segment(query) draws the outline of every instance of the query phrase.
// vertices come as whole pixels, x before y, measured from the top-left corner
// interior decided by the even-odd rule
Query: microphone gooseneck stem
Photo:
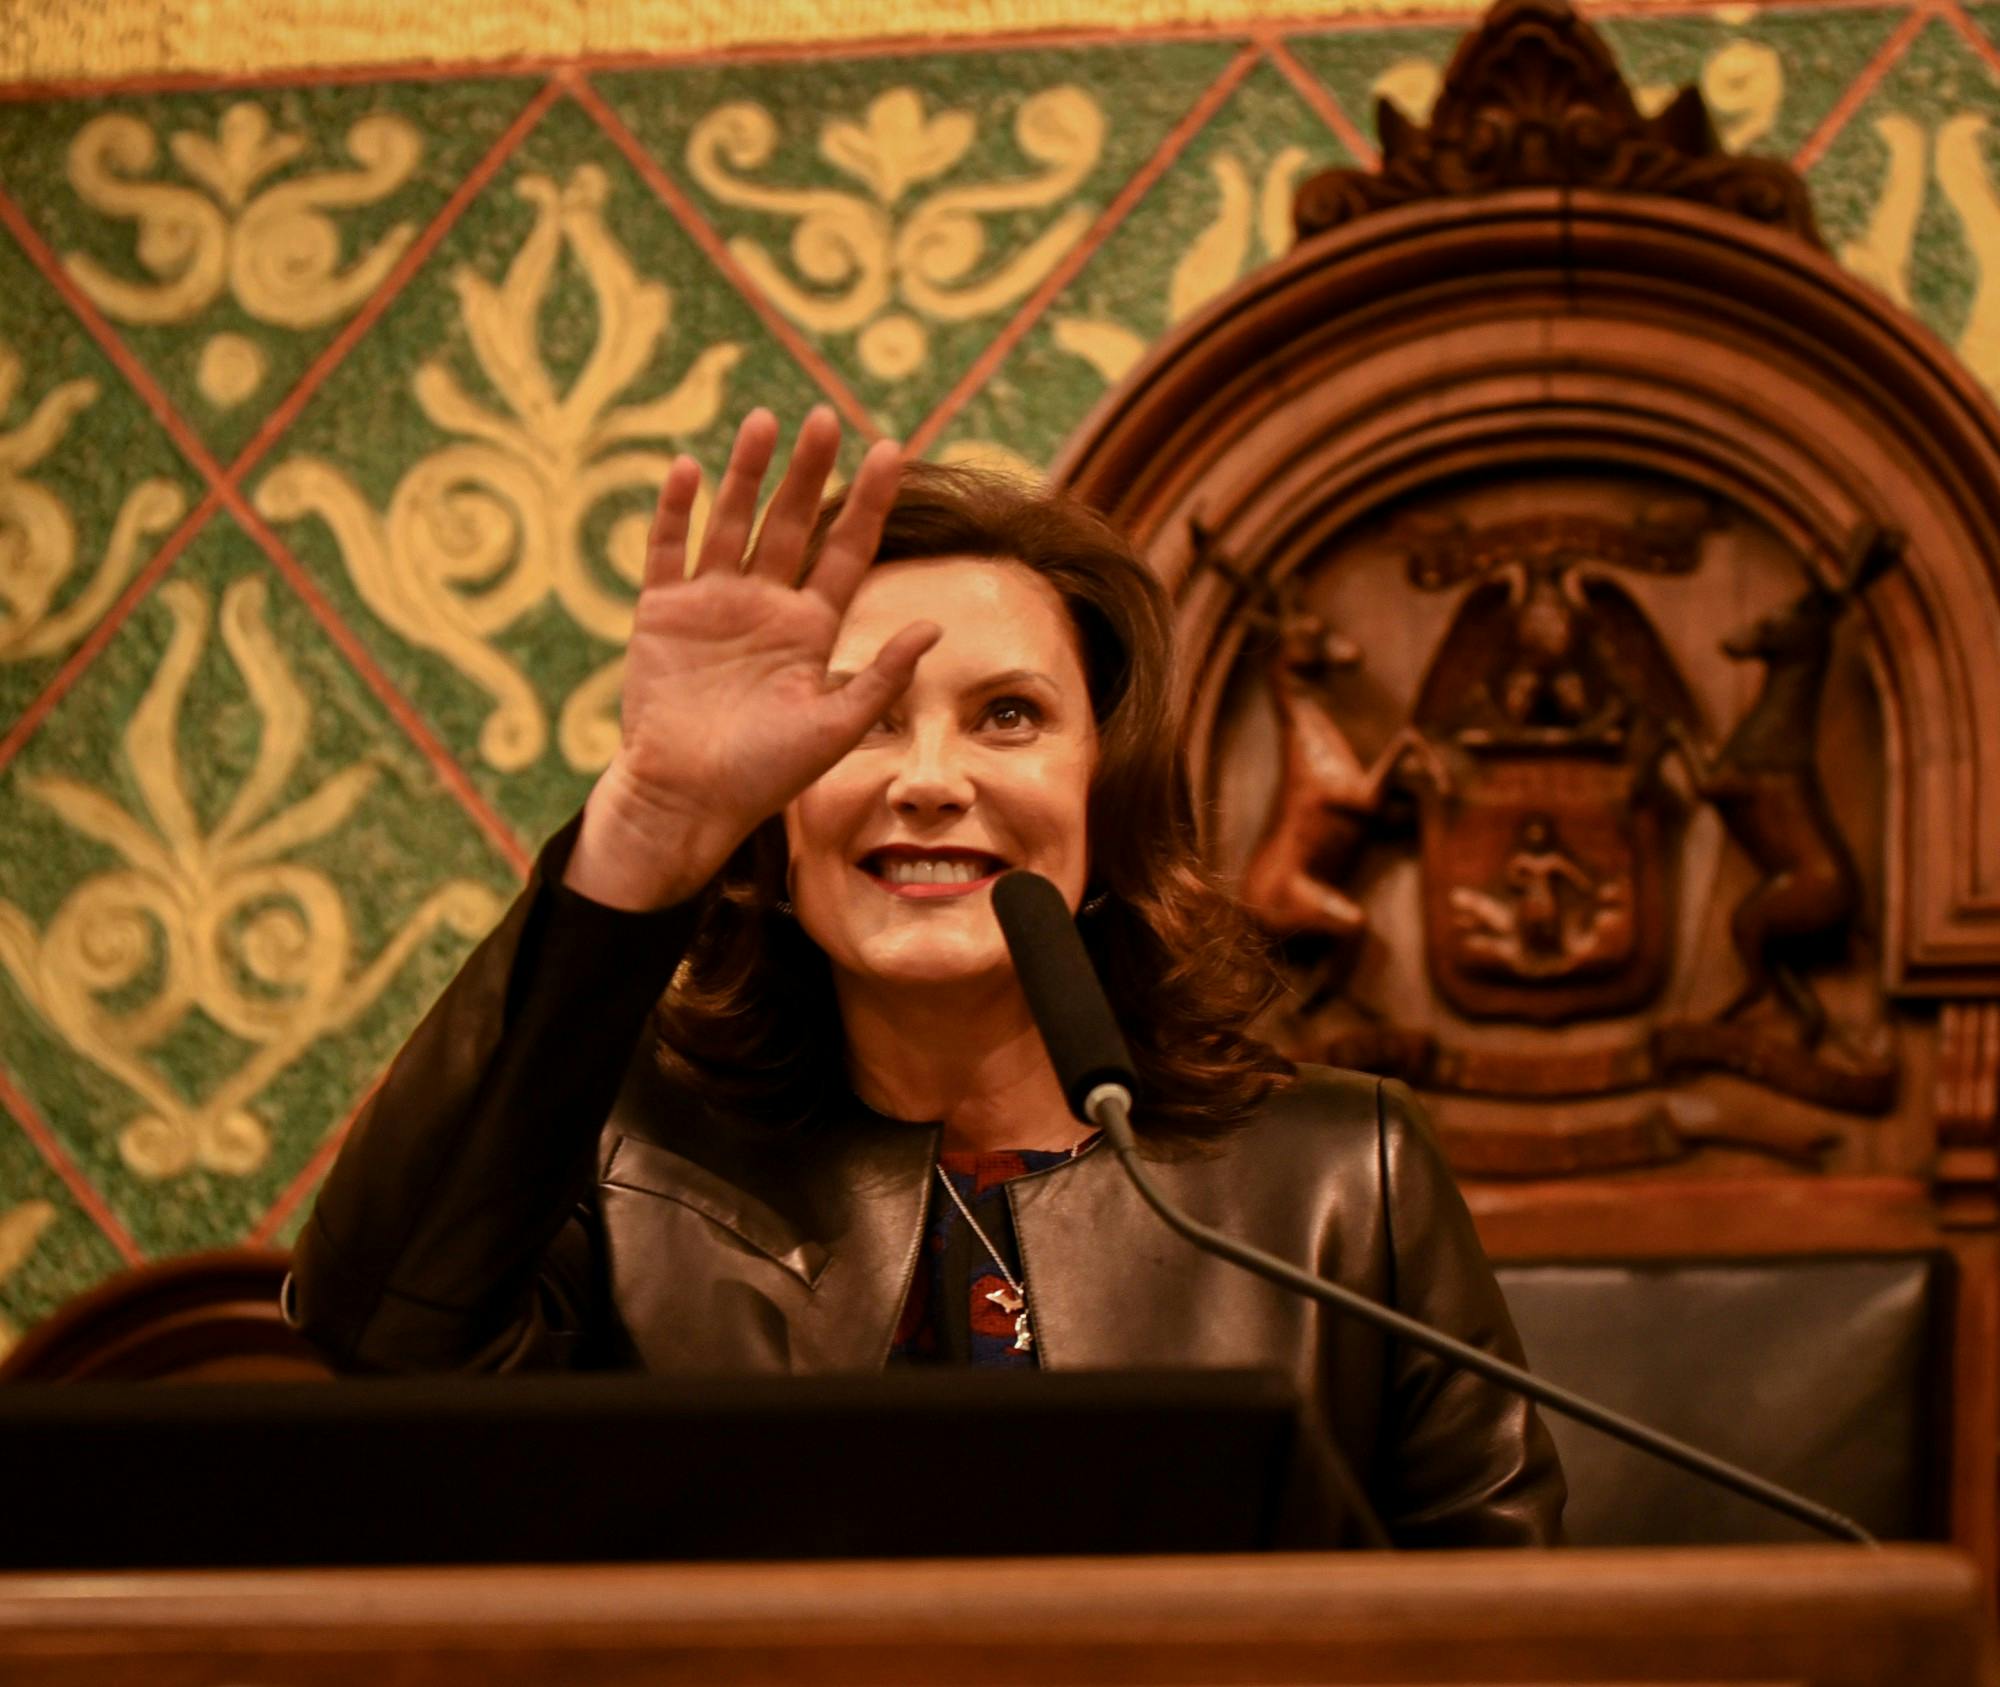
[[[1105,1132],[1124,1170],[1144,1200],[1167,1225],[1195,1245],[1302,1294],[1333,1305],[1408,1342],[1599,1431],[1687,1469],[1833,1537],[1873,1546],[1880,1543],[1857,1522],[1735,1465],[1627,1417],[1372,1300],[1195,1221],[1179,1211],[1157,1190],[1141,1164],[1129,1117],[1132,1096],[1123,1085],[1103,1082],[1090,1091],[1083,1107],[1090,1121]]]

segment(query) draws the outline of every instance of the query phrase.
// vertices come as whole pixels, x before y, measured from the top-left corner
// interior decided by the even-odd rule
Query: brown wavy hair
[[[1045,579],[1061,597],[1076,631],[1098,733],[1098,756],[1087,812],[1091,894],[1105,893],[1105,904],[1079,924],[1135,1060],[1141,1085],[1134,1128],[1161,1140],[1213,1138],[1244,1122],[1267,1095],[1293,1077],[1293,1067],[1248,1030],[1276,989],[1275,975],[1246,918],[1202,869],[1172,690],[1171,610],[1164,591],[1115,529],[1074,499],[994,474],[928,465],[908,467],[877,550],[876,562],[962,556],[1018,562]],[[658,1059],[668,1077],[717,1103],[778,1126],[802,1123],[846,1094],[846,1050],[828,961],[792,916],[779,912],[788,866],[782,819],[773,817],[747,840],[721,874],[691,950],[657,1009]],[[836,495],[822,509],[808,554],[816,554],[843,501]]]

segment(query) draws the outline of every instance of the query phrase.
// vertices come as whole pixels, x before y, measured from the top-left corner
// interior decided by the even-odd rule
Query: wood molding
[[[1301,185],[1294,210],[1300,236],[1318,235],[1394,206],[1518,187],[1557,186],[1668,195],[1713,207],[1821,244],[1804,180],[1780,160],[1727,153],[1715,136],[1698,88],[1687,87],[1655,117],[1642,116],[1607,44],[1562,0],[1501,0],[1456,52],[1427,125],[1416,125],[1386,98],[1375,106],[1383,153],[1377,170],[1329,170]]]

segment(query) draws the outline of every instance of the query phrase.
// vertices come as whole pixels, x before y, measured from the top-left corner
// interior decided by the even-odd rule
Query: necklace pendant
[[[1016,1318],[1016,1337],[1012,1350],[1019,1352],[1033,1351],[1034,1341],[1027,1312],[1023,1309]]]
[[[1025,1304],[1024,1300],[1009,1287],[1004,1286],[988,1292],[984,1297],[1004,1312],[1010,1314],[1022,1313]]]

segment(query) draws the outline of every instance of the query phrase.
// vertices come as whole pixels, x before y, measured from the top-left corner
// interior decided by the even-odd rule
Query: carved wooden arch
[[[2000,414],[1941,342],[1796,234],[1768,229],[1731,212],[1644,192],[1532,187],[1386,209],[1309,240],[1174,332],[1098,410],[1066,450],[1056,477],[1123,525],[1180,600],[1197,775],[1239,633],[1224,580],[1189,576],[1197,522],[1225,553],[1282,576],[1339,528],[1428,482],[1557,458],[1652,467],[1728,495],[1829,569],[1858,520],[1870,519],[1908,534],[1907,564],[1868,593],[1892,757],[1886,980],[1895,990],[1980,993],[2000,981]]]
[[[1145,536],[1156,564],[1177,581],[1189,558],[1184,515],[1203,522],[1221,551],[1282,575],[1314,538],[1409,488],[1468,467],[1496,469],[1562,452],[1653,466],[1725,492],[1824,568],[1857,515],[1907,527],[1915,549],[1904,592],[1886,587],[1874,611],[1896,762],[1888,981],[1896,989],[1949,991],[1993,978],[2000,959],[2000,829],[1990,813],[2000,729],[1988,655],[2000,640],[1993,583],[1996,412],[1951,355],[1918,325],[1846,276],[1821,253],[1805,187],[1784,164],[1722,153],[1691,88],[1653,119],[1641,116],[1607,49],[1561,0],[1503,0],[1459,50],[1427,129],[1381,105],[1381,169],[1326,172],[1301,190],[1297,216],[1308,243],[1165,343],[1081,433],[1058,474]],[[1188,602],[1190,650],[1214,697],[1218,586]],[[1195,753],[1205,749],[1207,716],[1197,708]]]

